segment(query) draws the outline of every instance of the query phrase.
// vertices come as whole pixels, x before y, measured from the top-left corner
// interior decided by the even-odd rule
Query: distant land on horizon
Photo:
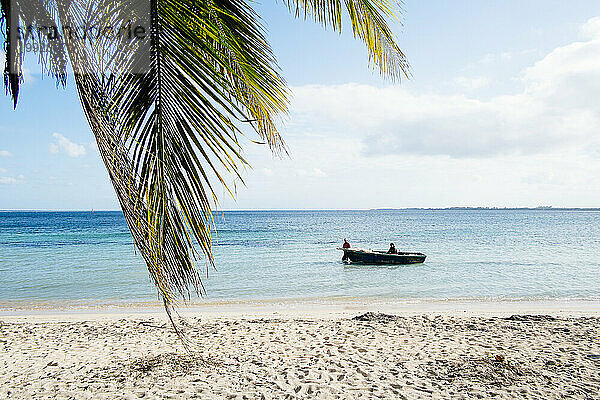
[[[489,207],[481,206],[475,207],[457,206],[452,207],[435,207],[427,208],[421,207],[399,208],[377,208],[372,210],[382,210],[380,211],[389,210],[391,211],[396,210],[465,210],[489,210],[493,211],[512,210],[543,210],[570,211],[600,211],[600,207],[558,207],[548,206],[526,207]]]

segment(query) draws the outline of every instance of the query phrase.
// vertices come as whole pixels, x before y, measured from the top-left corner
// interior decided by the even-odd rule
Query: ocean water
[[[209,300],[339,297],[376,297],[400,299],[600,299],[600,211],[526,210],[372,210],[368,211],[251,211],[225,212],[217,216],[217,232],[214,248],[217,270],[209,269],[207,277],[204,263],[199,264]],[[117,212],[17,212],[0,212],[0,303],[27,301],[128,302],[153,300],[157,298],[141,257],[136,253],[122,214]],[[386,249],[389,242],[394,242],[399,250],[423,251],[428,257],[424,264],[401,266],[381,266],[347,265],[341,262],[341,252],[336,249],[346,237],[354,247]]]

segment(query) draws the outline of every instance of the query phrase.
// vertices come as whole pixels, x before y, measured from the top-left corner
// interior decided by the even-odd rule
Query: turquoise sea
[[[600,211],[539,209],[535,210],[379,210],[347,211],[249,211],[225,212],[217,215],[217,232],[214,250],[217,270],[209,269],[207,278],[204,263],[200,263],[209,300],[220,300],[331,297],[378,297],[400,299],[528,299],[600,299]],[[155,300],[156,294],[140,256],[135,251],[128,229],[121,212],[0,212],[0,303],[31,301],[128,302]],[[389,242],[395,242],[399,250],[423,251],[428,257],[423,265],[395,266],[347,265],[341,262],[341,252],[337,250],[345,236],[354,247],[386,249]]]

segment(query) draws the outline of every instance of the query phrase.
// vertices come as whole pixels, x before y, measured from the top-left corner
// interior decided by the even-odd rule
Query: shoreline
[[[418,300],[414,299],[354,298],[322,297],[324,298],[241,300],[192,302],[188,304],[181,304],[176,307],[176,312],[185,317],[195,316],[210,319],[278,318],[291,319],[299,318],[332,319],[347,318],[368,312],[378,312],[402,316],[421,315],[473,316],[506,316],[514,314],[526,315],[541,314],[556,316],[600,316],[600,300],[568,299],[524,300],[519,299],[505,300],[460,299],[438,300],[434,299]],[[0,320],[63,320],[67,321],[102,318],[120,318],[124,316],[151,316],[160,317],[166,314],[160,302],[127,302],[94,304],[90,302],[0,302]]]

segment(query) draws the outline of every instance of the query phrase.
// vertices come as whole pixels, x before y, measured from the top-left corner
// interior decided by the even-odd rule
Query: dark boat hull
[[[400,252],[397,254],[388,254],[384,252],[360,250],[361,249],[341,249],[345,252],[342,260],[355,263],[370,264],[413,264],[422,263],[426,260],[426,255],[422,253],[404,252]]]

